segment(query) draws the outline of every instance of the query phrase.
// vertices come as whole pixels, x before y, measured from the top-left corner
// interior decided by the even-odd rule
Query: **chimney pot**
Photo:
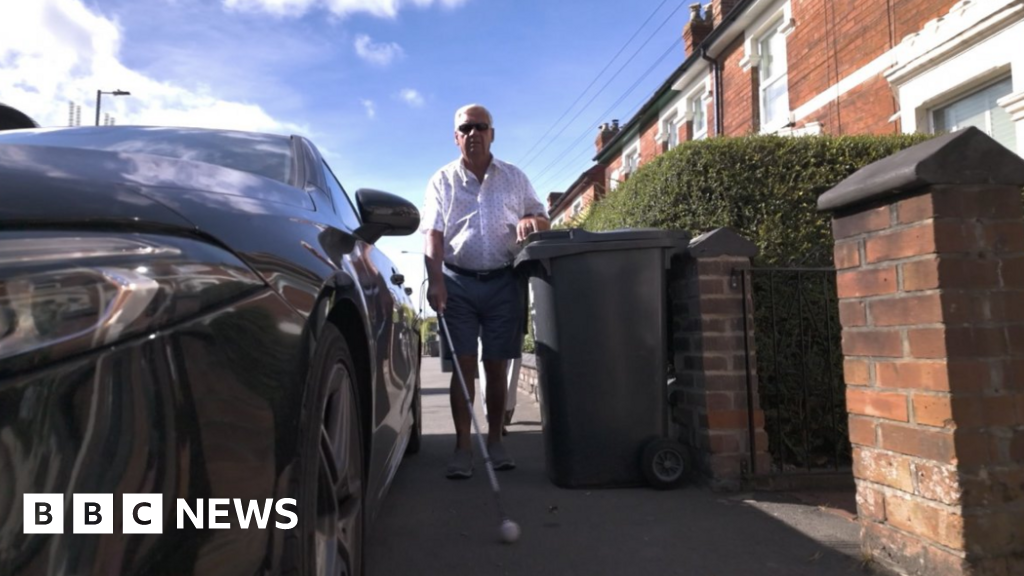
[[[704,11],[703,18],[701,14],[702,5],[698,4],[694,4],[690,5],[691,17],[684,27],[683,32],[684,54],[688,56],[694,54],[698,48],[710,34],[717,24],[713,19],[713,13],[717,12],[714,8],[723,0],[713,0],[712,4],[708,5]]]

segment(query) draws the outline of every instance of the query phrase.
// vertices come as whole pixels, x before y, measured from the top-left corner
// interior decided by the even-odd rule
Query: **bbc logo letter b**
[[[64,530],[64,517],[63,513],[64,493],[25,493],[23,500],[23,525],[25,534],[61,534]]]
[[[113,494],[73,494],[73,534],[112,534],[114,523],[113,519],[114,515]]]

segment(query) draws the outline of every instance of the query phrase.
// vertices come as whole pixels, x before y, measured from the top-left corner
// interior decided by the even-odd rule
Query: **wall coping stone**
[[[936,137],[865,166],[819,197],[817,205],[819,211],[832,211],[845,210],[888,197],[910,193],[924,187],[936,185],[1003,185],[1024,186],[1024,160],[974,126],[968,128]]]
[[[731,256],[752,258],[758,255],[758,248],[754,243],[743,237],[730,228],[722,227],[702,234],[691,240],[689,244],[689,255],[694,258],[711,258],[723,256]]]

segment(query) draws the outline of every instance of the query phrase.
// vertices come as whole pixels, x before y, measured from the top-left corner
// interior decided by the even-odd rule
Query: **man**
[[[427,295],[431,307],[445,318],[453,343],[453,353],[464,376],[471,398],[475,398],[476,357],[480,338],[487,393],[488,451],[496,470],[508,470],[516,467],[501,441],[505,410],[508,360],[521,357],[525,308],[521,286],[511,266],[518,246],[531,232],[547,230],[550,226],[546,211],[525,174],[514,166],[494,158],[490,151],[495,135],[491,114],[482,106],[471,104],[456,111],[454,138],[462,156],[440,169],[431,179],[427,187],[421,230],[425,233],[425,257],[429,283]],[[473,472],[471,416],[454,371],[450,389],[451,408],[456,431],[456,447],[446,473],[449,478],[470,478]]]

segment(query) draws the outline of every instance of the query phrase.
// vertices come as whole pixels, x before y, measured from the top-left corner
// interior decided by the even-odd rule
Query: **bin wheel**
[[[663,490],[677,487],[682,483],[688,470],[685,448],[677,441],[665,438],[652,440],[644,449],[642,459],[642,466],[643,472],[649,484],[654,488]]]

